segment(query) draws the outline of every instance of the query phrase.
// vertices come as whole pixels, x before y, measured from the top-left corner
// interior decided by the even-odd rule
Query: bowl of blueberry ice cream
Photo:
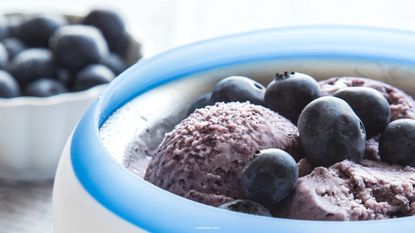
[[[159,232],[193,232],[203,230],[222,232],[327,232],[374,231],[378,232],[409,231],[414,227],[415,194],[415,111],[415,56],[412,46],[415,42],[415,34],[409,32],[359,27],[316,26],[267,30],[227,37],[186,46],[157,56],[132,67],[111,84],[100,100],[90,107],[67,144],[59,166],[54,192],[54,226],[57,232],[67,232],[67,227],[76,232],[136,232],[140,230]]]
[[[19,180],[36,180],[53,179],[62,147],[73,128],[89,104],[102,93],[106,85],[129,66],[141,58],[141,38],[134,39],[128,31],[122,18],[117,12],[103,9],[95,9],[82,16],[45,13],[13,13],[0,16],[0,123],[2,130],[0,137],[0,178]]]

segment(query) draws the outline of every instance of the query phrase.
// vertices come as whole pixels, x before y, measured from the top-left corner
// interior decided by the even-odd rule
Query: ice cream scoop
[[[296,157],[301,157],[301,152],[299,148],[299,138],[297,129],[290,121],[276,113],[264,107],[247,103],[232,102],[230,103],[220,103],[197,110],[187,118],[177,125],[171,132],[166,134],[148,167],[144,179],[159,187],[181,196],[210,205],[217,206],[229,200],[244,198],[240,185],[239,178],[246,163],[253,158],[255,151],[270,148],[278,148],[286,151]]]
[[[359,164],[346,160],[335,164],[329,168],[319,167],[315,168],[312,173],[299,179],[296,187],[291,197],[287,202],[284,211],[283,217],[299,219],[320,220],[359,220],[382,219],[411,215],[415,213],[415,204],[414,200],[415,192],[413,188],[415,184],[415,169],[396,165],[389,165],[385,163],[367,160],[364,160]]]

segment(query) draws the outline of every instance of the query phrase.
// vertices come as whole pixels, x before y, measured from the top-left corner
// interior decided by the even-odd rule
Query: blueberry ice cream
[[[382,219],[410,215],[415,214],[415,192],[413,188],[415,184],[415,169],[410,167],[403,167],[396,165],[390,165],[380,162],[364,160],[359,164],[346,160],[335,164],[329,168],[321,167],[315,168],[312,173],[299,179],[295,189],[283,211],[282,217],[313,220],[359,220]]]
[[[362,220],[383,219],[414,215],[415,211],[415,147],[412,142],[415,138],[415,101],[401,90],[382,82],[366,78],[352,77],[333,78],[317,82],[310,76],[295,72],[278,73],[266,89],[260,84],[246,77],[236,76],[225,78],[209,92],[196,99],[188,109],[188,116],[166,135],[154,154],[146,171],[144,179],[163,189],[192,200],[230,210],[258,215],[311,220]]]
[[[217,206],[227,201],[244,197],[239,180],[244,166],[254,157],[255,151],[268,148],[279,148],[299,156],[298,142],[298,132],[296,127],[289,121],[278,114],[264,107],[247,103],[232,102],[230,103],[220,103],[197,110],[174,128],[174,130],[167,134],[158,149],[148,167],[145,176],[146,180],[164,189],[184,197],[210,205]]]

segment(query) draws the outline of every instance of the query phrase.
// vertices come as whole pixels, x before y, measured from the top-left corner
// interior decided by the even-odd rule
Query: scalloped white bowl
[[[103,84],[84,91],[66,93],[48,97],[20,97],[8,99],[0,99],[0,179],[32,181],[53,179],[55,174],[62,149],[68,137],[88,106],[103,92],[107,85]],[[139,35],[137,40],[135,36],[130,35],[131,40],[130,49],[124,58],[130,65],[135,63],[142,53],[147,55],[149,50],[148,43],[144,36]],[[80,16],[66,15],[70,23],[80,22]],[[15,20],[28,14],[19,14],[13,13],[6,16],[11,20]],[[140,43],[144,44],[140,51]]]
[[[85,91],[74,93],[68,93],[44,98],[40,97],[19,97],[11,99],[0,99],[0,178],[15,180],[41,180],[53,178],[55,173],[60,156],[59,156],[67,138],[87,107],[95,99],[102,93],[107,85],[101,85]]]

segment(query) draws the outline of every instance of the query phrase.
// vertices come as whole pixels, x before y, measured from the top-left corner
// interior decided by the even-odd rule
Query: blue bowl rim
[[[204,230],[250,232],[254,231],[271,232],[278,230],[284,232],[331,232],[334,228],[339,233],[354,230],[364,231],[391,232],[398,230],[412,229],[415,225],[415,216],[378,221],[344,222],[308,221],[262,217],[232,212],[208,206],[182,198],[135,177],[115,162],[108,153],[99,139],[99,128],[114,111],[135,97],[166,83],[194,74],[233,65],[274,60],[301,59],[332,59],[394,63],[415,68],[415,32],[367,27],[345,26],[304,26],[272,29],[246,33],[209,40],[187,45],[141,61],[127,70],[111,83],[101,98],[92,104],[79,123],[73,135],[71,146],[71,160],[74,172],[84,189],[98,202],[110,211],[137,227],[153,232],[192,232],[196,230]]]

